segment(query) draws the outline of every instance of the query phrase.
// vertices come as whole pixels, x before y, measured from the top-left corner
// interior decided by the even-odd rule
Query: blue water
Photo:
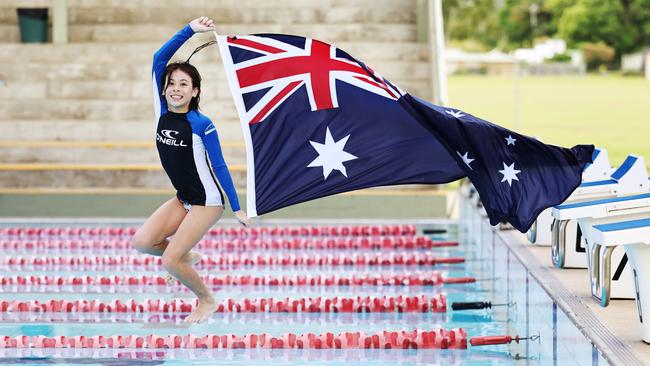
[[[507,352],[484,350],[371,350],[344,349],[324,350],[255,349],[251,350],[172,350],[156,351],[148,350],[140,351],[118,350],[8,350],[0,360],[0,364],[14,364],[41,365],[45,362],[68,365],[119,365],[123,366],[140,365],[250,365],[258,364],[271,365],[295,365],[300,364],[321,365],[340,365],[345,364],[374,366],[381,365],[496,365],[538,364],[539,360],[532,357],[526,358],[520,355]]]
[[[174,313],[115,314],[107,313],[0,313],[0,336],[38,335],[55,336],[135,334],[139,335],[226,334],[265,333],[278,336],[287,333],[311,333],[360,331],[369,332],[463,327],[470,337],[482,335],[540,335],[540,340],[486,347],[471,347],[467,350],[168,350],[0,349],[0,364],[185,365],[191,364],[292,365],[303,363],[330,365],[349,363],[367,365],[399,365],[416,364],[443,365],[579,365],[608,365],[600,354],[557,307],[517,260],[497,241],[493,240],[486,244],[484,232],[463,233],[457,226],[450,226],[448,235],[436,235],[436,239],[449,240],[462,239],[459,247],[431,249],[442,256],[462,256],[469,259],[467,263],[438,266],[294,267],[242,267],[199,270],[200,274],[223,275],[251,274],[260,275],[360,275],[384,273],[428,273],[439,270],[446,277],[472,276],[483,280],[477,283],[439,286],[264,287],[246,286],[212,286],[216,300],[262,297],[285,298],[328,296],[351,297],[364,296],[434,295],[445,292],[449,304],[460,301],[491,301],[495,303],[516,303],[512,306],[481,310],[437,313],[216,313],[204,324],[189,326],[182,321],[186,314]],[[0,300],[98,299],[105,301],[133,299],[140,301],[152,299],[194,298],[181,286],[33,286],[0,286]],[[24,267],[19,270],[6,266],[0,266],[0,276],[60,275],[65,277],[75,275],[107,276],[118,275],[160,275],[163,269],[153,267],[103,267],[99,269],[73,270],[63,267],[52,270]],[[130,252],[116,251],[58,251],[49,249],[32,252],[7,250],[5,256],[88,255],[136,255]],[[297,254],[330,252],[300,250],[283,252]],[[362,251],[345,250],[341,253],[357,253]],[[273,252],[257,250],[261,254]]]

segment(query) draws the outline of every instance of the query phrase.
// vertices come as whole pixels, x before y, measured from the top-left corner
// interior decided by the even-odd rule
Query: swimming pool
[[[606,361],[547,295],[488,225],[474,222],[431,222],[417,226],[435,233],[418,239],[411,225],[350,225],[319,231],[314,226],[272,225],[258,230],[255,238],[236,229],[217,230],[201,244],[205,254],[215,259],[199,265],[200,273],[210,277],[216,299],[225,306],[205,323],[189,327],[181,320],[186,314],[178,303],[192,303],[192,296],[178,284],[167,286],[158,283],[163,271],[157,262],[144,264],[133,260],[139,257],[124,244],[129,234],[128,224],[114,222],[109,230],[95,224],[61,224],[69,230],[58,230],[49,223],[29,224],[38,231],[16,228],[28,225],[4,224],[0,236],[0,248],[4,248],[5,260],[0,262],[0,306],[5,303],[0,322],[0,336],[36,339],[128,335],[146,337],[152,334],[167,339],[190,334],[194,336],[263,334],[280,339],[287,334],[362,333],[367,335],[401,331],[427,331],[465,329],[468,338],[487,335],[540,335],[539,340],[524,340],[519,343],[478,347],[469,345],[467,349],[367,349],[363,346],[345,349],[299,349],[105,348],[0,348],[0,364],[204,364],[281,365],[315,361],[329,365],[351,362],[365,365],[396,364],[513,365],[517,364],[606,365]],[[451,311],[450,304],[473,301],[512,304],[481,310]],[[142,304],[140,309],[117,312],[115,308],[116,302]],[[94,304],[64,312],[60,306],[79,306],[83,300],[96,300]],[[429,243],[459,241],[458,246],[434,246]],[[161,306],[175,302],[179,306],[174,312]],[[272,258],[286,258],[281,264],[270,264]],[[448,283],[460,278],[471,279],[462,283]],[[218,262],[218,252],[230,260]],[[47,258],[63,258],[54,264]],[[253,279],[266,285],[252,285]],[[460,257],[464,261],[444,261]],[[275,240],[275,245],[263,245]]]

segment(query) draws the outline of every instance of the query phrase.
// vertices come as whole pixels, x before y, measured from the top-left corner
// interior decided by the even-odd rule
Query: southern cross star
[[[335,143],[328,126],[326,133],[325,144],[318,143],[313,141],[309,141],[316,151],[318,152],[319,156],[310,163],[307,167],[322,167],[324,178],[325,180],[333,170],[339,170],[346,178],[347,176],[346,168],[342,163],[358,158],[342,150],[350,136],[349,134]]]
[[[461,153],[457,151],[457,153],[461,158],[466,165],[472,170],[473,170],[471,166],[470,165],[471,162],[475,160],[476,159],[470,159],[468,156],[468,152],[467,152],[463,155],[461,155]]]
[[[503,176],[503,180],[502,178],[501,182],[507,181],[510,187],[512,185],[512,181],[515,180],[519,181],[518,180],[517,174],[521,172],[522,171],[514,169],[514,161],[511,165],[507,166],[504,161],[503,164],[504,169],[499,171]]]
[[[465,116],[461,111],[446,110],[445,112],[456,118],[459,118]]]
[[[510,135],[506,138],[505,139],[507,143],[507,145],[513,145],[514,147],[516,140],[517,139],[515,139]]]

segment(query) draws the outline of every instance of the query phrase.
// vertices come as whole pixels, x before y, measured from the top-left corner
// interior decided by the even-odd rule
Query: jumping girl
[[[198,307],[184,321],[198,324],[209,318],[216,308],[215,300],[192,266],[201,259],[201,255],[191,250],[211,227],[220,219],[224,211],[224,198],[214,174],[225,191],[233,211],[241,224],[248,227],[250,222],[245,212],[241,210],[234,184],[222,154],[216,130],[209,118],[199,112],[201,78],[196,68],[187,62],[182,62],[167,64],[176,51],[196,32],[214,31],[214,21],[206,17],[201,17],[192,21],[177,33],[154,54],[153,71],[154,107],[156,113],[157,127],[156,143],[162,165],[176,190],[176,195],[159,207],[134,235],[132,242],[135,249],[143,253],[161,256],[164,268],[198,297]]]

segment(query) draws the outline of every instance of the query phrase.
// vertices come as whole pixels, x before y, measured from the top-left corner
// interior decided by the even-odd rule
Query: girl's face
[[[180,113],[184,113],[188,112],[191,99],[197,95],[200,89],[192,87],[192,81],[190,75],[176,68],[169,77],[165,91],[165,97],[170,111]]]

